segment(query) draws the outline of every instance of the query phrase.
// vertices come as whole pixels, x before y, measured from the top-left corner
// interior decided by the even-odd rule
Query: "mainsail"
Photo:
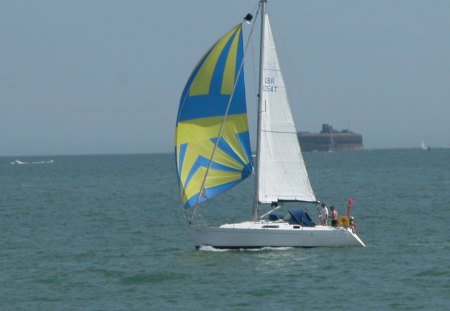
[[[268,15],[264,14],[265,26],[263,46],[264,51],[262,62],[262,82],[261,99],[259,115],[260,120],[259,127],[260,134],[259,139],[258,162],[258,172],[257,199],[259,203],[269,203],[281,201],[294,201],[315,202],[316,198],[312,189],[305,166],[297,136],[297,132],[292,115],[287,95],[285,83],[282,75],[269,21]]]
[[[183,206],[187,208],[192,207],[229,189],[250,175],[253,170],[247,116],[244,81],[242,25],[240,23],[219,39],[197,64],[188,80],[181,97],[175,135],[175,148],[177,169]]]

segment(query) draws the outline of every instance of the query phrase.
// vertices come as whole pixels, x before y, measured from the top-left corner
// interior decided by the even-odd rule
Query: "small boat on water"
[[[196,248],[207,246],[218,248],[304,247],[331,247],[366,246],[346,221],[341,221],[342,226],[316,225],[305,211],[299,207],[303,204],[319,204],[311,185],[297,137],[297,132],[291,110],[266,7],[266,0],[261,0],[256,15],[260,20],[260,51],[256,166],[252,158],[248,126],[244,77],[244,59],[243,22],[236,25],[216,42],[199,61],[190,76],[182,93],[177,117],[175,139],[176,165],[183,207],[190,212],[189,227]],[[246,202],[237,202],[229,208],[249,208],[249,220],[237,223],[228,223],[216,226],[195,225],[196,211],[200,203],[215,204],[209,200],[237,185],[252,174],[256,176],[254,202],[246,207]],[[282,205],[291,206],[286,217],[280,217],[274,212]],[[247,14],[244,21],[250,24],[253,19],[252,14]],[[254,33],[252,23],[250,35]]]
[[[431,149],[431,147],[426,144],[423,138],[421,141],[421,149],[425,151],[430,151]]]

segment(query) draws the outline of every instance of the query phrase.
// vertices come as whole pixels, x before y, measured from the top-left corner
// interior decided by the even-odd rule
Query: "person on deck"
[[[322,203],[320,208],[319,209],[319,221],[320,225],[324,225],[325,226],[327,225],[328,215],[328,210],[325,203]]]
[[[332,217],[331,223],[332,227],[337,227],[338,216],[338,212],[336,208],[333,206],[330,207],[331,211]]]
[[[350,224],[350,228],[351,228],[353,233],[356,233],[356,225],[355,220],[353,216],[350,216],[349,218]]]

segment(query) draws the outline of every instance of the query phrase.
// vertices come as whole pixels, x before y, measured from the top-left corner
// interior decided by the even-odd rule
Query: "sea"
[[[348,199],[353,198],[352,215],[356,218],[359,234],[366,248],[271,248],[248,250],[220,250],[206,247],[196,250],[187,229],[188,212],[181,207],[173,154],[0,157],[0,310],[371,310],[450,310],[450,149],[441,148],[428,151],[413,149],[367,150],[356,152],[309,152],[304,155],[313,188],[318,198],[329,206],[334,204],[341,215],[345,214]],[[238,186],[198,208],[198,219],[210,225],[250,219],[255,179],[251,177]],[[317,220],[314,206],[300,205],[305,209]]]

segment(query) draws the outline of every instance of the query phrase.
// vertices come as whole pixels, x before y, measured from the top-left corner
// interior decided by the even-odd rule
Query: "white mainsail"
[[[297,136],[297,132],[291,111],[287,95],[285,83],[282,75],[269,21],[268,15],[264,13],[265,23],[264,39],[263,46],[264,50],[262,62],[262,84],[261,101],[259,115],[260,120],[259,127],[260,133],[258,151],[258,172],[257,199],[259,203],[269,203],[281,201],[294,201],[315,202],[316,198],[312,189],[305,166]]]

